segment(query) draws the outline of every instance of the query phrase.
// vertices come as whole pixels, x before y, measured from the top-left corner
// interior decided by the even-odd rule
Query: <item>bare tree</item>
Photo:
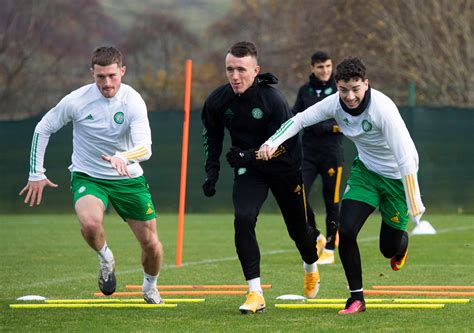
[[[127,55],[129,67],[134,84],[144,97],[150,110],[166,110],[182,105],[184,84],[185,60],[193,55],[193,50],[198,45],[196,36],[187,30],[181,22],[171,16],[158,12],[151,11],[140,14],[135,25],[131,28],[124,45]]]
[[[257,43],[263,58],[263,66],[275,72],[281,78],[281,86],[289,97],[294,97],[297,87],[309,73],[308,64],[311,53],[320,48],[330,53],[336,62],[349,55],[361,57],[368,64],[370,81],[378,88],[386,92],[403,106],[407,101],[409,81],[414,82],[417,88],[417,103],[425,105],[449,105],[468,106],[474,104],[472,65],[474,61],[473,48],[474,4],[473,0],[344,0],[320,1],[298,0],[293,1],[273,0],[243,0],[236,2],[225,18],[211,27],[213,35],[230,43],[239,39],[250,39]]]
[[[385,34],[386,38],[377,38],[377,43],[382,50],[386,50],[385,55],[391,55],[393,66],[386,66],[387,72],[402,82],[413,81],[417,87],[417,98],[419,103],[431,105],[474,105],[474,95],[471,88],[474,84],[474,77],[472,73],[474,61],[474,35],[474,2],[470,0],[450,0],[424,1],[408,0],[406,1],[380,1],[377,6],[372,6],[371,16],[379,18],[380,36]]]
[[[101,8],[96,0],[80,0],[68,2],[57,0],[40,1],[26,0],[3,0],[0,9],[0,119],[19,119],[32,116],[45,111],[53,105],[59,97],[73,88],[80,82],[85,82],[88,77],[88,63],[84,61],[90,58],[90,53],[99,41],[111,36],[113,25],[102,13]]]

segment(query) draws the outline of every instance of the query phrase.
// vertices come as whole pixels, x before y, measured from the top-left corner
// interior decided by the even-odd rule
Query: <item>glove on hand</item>
[[[213,171],[209,171],[211,172],[208,172],[207,176],[202,186],[203,192],[205,196],[210,197],[214,196],[216,192],[215,186],[217,182],[218,178],[218,172]]]
[[[202,186],[203,192],[205,196],[210,197],[214,196],[216,192],[215,186],[216,182],[214,179],[206,178],[205,181]]]
[[[256,152],[253,150],[243,150],[237,147],[233,146],[232,146],[229,151],[226,155],[227,160],[229,164],[232,168],[235,168],[247,166],[253,161],[256,159]]]

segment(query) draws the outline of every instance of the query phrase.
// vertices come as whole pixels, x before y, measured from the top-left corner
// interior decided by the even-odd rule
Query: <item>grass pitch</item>
[[[262,284],[272,284],[273,288],[265,290],[267,310],[264,314],[240,315],[238,308],[245,298],[241,295],[206,295],[204,303],[180,303],[176,309],[144,309],[140,308],[108,309],[10,309],[9,305],[15,303],[25,304],[15,299],[25,295],[40,295],[52,299],[91,299],[97,291],[98,258],[81,237],[75,215],[0,215],[0,331],[135,332],[341,332],[418,332],[422,331],[451,332],[474,332],[474,299],[468,304],[448,304],[442,309],[368,309],[366,313],[354,316],[339,316],[336,309],[314,309],[292,310],[274,308],[276,303],[283,303],[275,297],[284,294],[302,294],[303,272],[301,260],[287,233],[281,215],[262,215],[257,225],[257,233],[262,257],[261,272]],[[400,271],[394,272],[378,250],[379,216],[373,213],[358,238],[362,257],[365,290],[374,285],[474,285],[474,217],[467,215],[424,215],[438,231],[437,235],[411,237],[407,265]],[[158,217],[158,231],[165,250],[165,263],[158,282],[162,284],[240,284],[245,283],[234,248],[232,215],[188,215],[185,220],[183,264],[179,269],[175,265],[177,219],[176,215],[163,215]],[[140,247],[126,224],[113,214],[106,216],[105,224],[108,242],[115,255],[118,282],[117,291],[126,291],[126,284],[141,284]],[[318,298],[344,298],[348,296],[346,280],[339,260],[336,255],[336,264],[320,266],[322,283]],[[323,216],[317,216],[324,233]]]

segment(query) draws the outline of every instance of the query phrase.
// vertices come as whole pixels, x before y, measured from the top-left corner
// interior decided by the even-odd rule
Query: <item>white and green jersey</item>
[[[275,148],[289,138],[297,134],[301,129],[331,118],[335,119],[343,134],[355,143],[359,158],[369,170],[389,179],[401,179],[404,184],[409,211],[412,216],[421,216],[425,209],[421,201],[417,179],[417,175],[419,158],[414,143],[396,106],[390,98],[375,89],[370,88],[371,92],[370,102],[364,112],[356,116],[351,115],[343,110],[340,100],[339,93],[334,94],[311,106],[303,112],[299,113],[284,123],[278,131],[264,143]]]
[[[103,179],[123,179],[128,177],[119,175],[116,170],[112,168],[110,163],[101,159],[101,155],[117,156],[126,161],[130,175],[134,178],[142,175],[143,171],[138,162],[146,160],[151,156],[151,133],[147,115],[147,109],[144,101],[138,92],[131,87],[122,83],[116,95],[111,98],[104,97],[94,83],[82,87],[72,92],[64,98],[42,118],[35,128],[30,157],[30,165],[29,180],[34,181],[46,178],[43,164],[45,152],[50,135],[56,132],[71,121],[73,125],[73,144],[72,163],[68,169],[72,172],[83,172],[92,177]]]
[[[281,129],[265,143],[272,147],[277,146],[297,133],[303,128],[331,118],[335,119],[339,127],[345,136],[355,143],[360,159],[368,169],[382,176],[393,179],[400,179],[405,175],[416,173],[418,169],[418,156],[415,146],[395,104],[383,93],[371,88],[371,98],[369,104],[364,112],[356,117],[344,111],[340,103],[339,94],[334,94],[311,106],[303,112],[299,113],[284,124]]]

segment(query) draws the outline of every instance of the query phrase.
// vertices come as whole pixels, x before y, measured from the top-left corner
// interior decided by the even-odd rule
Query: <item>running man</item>
[[[42,118],[35,128],[31,150],[29,179],[27,185],[21,190],[20,195],[26,194],[24,202],[31,207],[41,204],[44,187],[59,187],[46,177],[43,165],[46,148],[51,134],[55,133],[69,122],[73,122],[73,146],[72,163],[69,168],[71,172],[71,186],[74,206],[80,225],[82,235],[90,247],[95,250],[99,258],[100,268],[98,281],[100,290],[106,295],[113,294],[116,288],[115,261],[112,251],[107,245],[103,223],[105,209],[110,201],[122,219],[126,221],[140,244],[142,250],[141,259],[144,272],[143,290],[145,302],[155,304],[163,303],[156,287],[163,256],[163,251],[156,229],[156,216],[149,189],[139,162],[148,160],[151,155],[151,135],[145,102],[137,91],[121,82],[127,68],[122,65],[122,53],[114,47],[100,47],[93,51],[91,66],[91,73],[95,83],[85,85],[66,96]]]
[[[314,298],[318,292],[320,280],[316,262],[318,258],[316,248],[316,240],[319,232],[308,223],[308,210],[300,168],[301,160],[301,148],[298,138],[291,139],[279,146],[270,162],[256,160],[256,153],[265,140],[287,120],[291,117],[291,111],[282,93],[271,85],[277,84],[277,78],[270,73],[260,74],[256,46],[250,42],[238,42],[229,49],[225,59],[226,72],[229,83],[223,85],[214,90],[205,101],[202,112],[204,144],[206,152],[205,170],[207,177],[203,185],[204,194],[209,197],[214,196],[220,168],[219,158],[222,152],[225,127],[229,132],[232,146],[226,155],[228,163],[234,170],[233,202],[234,208],[234,230],[236,251],[249,288],[246,300],[239,308],[241,313],[253,313],[266,309],[260,279],[260,253],[255,230],[259,211],[271,190],[281,210],[289,234],[298,249],[304,264],[304,291],[307,298]]]
[[[350,57],[342,61],[336,68],[335,78],[339,93],[328,97],[305,110],[284,123],[278,131],[263,144],[259,151],[259,156],[266,160],[271,159],[278,146],[295,135],[302,129],[327,119],[334,118],[345,136],[352,140],[357,147],[358,155],[354,160],[345,192],[343,196],[339,229],[340,240],[339,253],[349,285],[350,295],[345,307],[339,314],[351,314],[366,311],[363,291],[361,260],[357,240],[357,235],[370,214],[378,207],[382,216],[379,245],[381,253],[390,260],[390,264],[393,270],[400,270],[406,262],[408,251],[408,235],[406,231],[409,217],[417,224],[425,210],[421,197],[417,178],[418,164],[418,153],[402,118],[395,104],[384,94],[370,87],[366,74],[366,69],[361,59]]]

